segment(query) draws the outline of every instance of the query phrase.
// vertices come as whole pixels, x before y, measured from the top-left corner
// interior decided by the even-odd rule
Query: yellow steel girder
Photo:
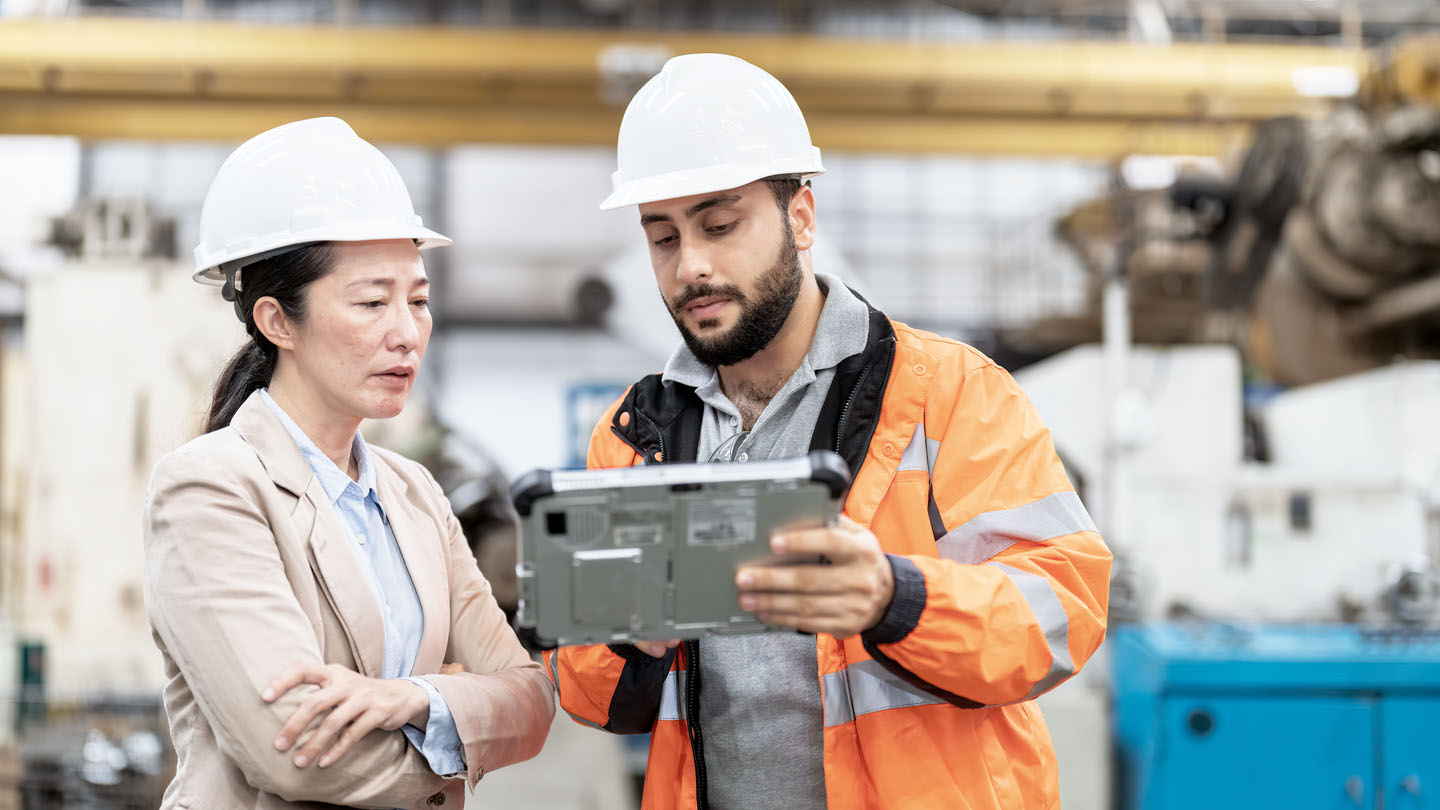
[[[612,145],[625,99],[668,54],[703,51],[731,52],[767,68],[788,85],[806,111],[817,144],[831,149],[1111,157],[1137,152],[1215,155],[1243,137],[1246,122],[1278,114],[1316,112],[1327,102],[1297,90],[1296,69],[1368,74],[1371,62],[1364,51],[1326,47],[1230,45],[1148,45],[1083,42],[955,44],[809,37],[502,29],[263,26],[90,18],[0,21],[0,132],[69,134],[90,137],[241,139],[277,123],[311,115],[340,114],[372,139],[433,144],[488,142]]]

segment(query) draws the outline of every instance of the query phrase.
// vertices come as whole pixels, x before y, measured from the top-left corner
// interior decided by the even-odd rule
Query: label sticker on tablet
[[[687,543],[692,546],[722,546],[743,544],[755,541],[757,517],[756,501],[752,499],[734,499],[714,498],[694,501],[690,504]]]

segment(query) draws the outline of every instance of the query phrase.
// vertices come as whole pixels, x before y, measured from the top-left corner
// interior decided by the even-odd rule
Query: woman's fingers
[[[371,707],[363,712],[345,728],[334,746],[321,757],[318,763],[320,767],[327,767],[342,758],[358,740],[381,725],[385,717],[385,713],[376,707]]]
[[[312,694],[303,700],[301,704],[281,728],[274,742],[277,749],[283,751],[288,750],[320,715],[331,710],[339,701],[343,694],[343,687],[326,687]]]
[[[330,674],[327,666],[318,664],[292,664],[275,677],[262,692],[262,699],[269,703],[278,699],[291,689],[302,684],[324,685]]]
[[[366,701],[356,699],[350,690],[344,690],[348,693],[343,695],[316,729],[298,749],[293,760],[296,766],[302,768],[319,758],[359,715],[365,712],[367,708]]]

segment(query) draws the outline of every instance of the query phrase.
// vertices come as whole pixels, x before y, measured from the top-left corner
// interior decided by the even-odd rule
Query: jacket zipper
[[[644,419],[654,432],[658,440],[660,459],[663,464],[667,459],[663,435],[658,425],[652,420],[637,408],[635,412],[640,418]],[[653,459],[646,459],[647,464]]]
[[[835,437],[834,451],[841,455],[841,447],[844,428],[859,390],[874,361],[870,359],[862,369],[848,396],[838,421]]]
[[[687,725],[689,729],[696,776],[696,802],[697,810],[707,810],[708,806],[703,741],[698,720],[698,694],[700,686],[700,675],[698,655],[699,644],[698,640],[686,640],[684,644],[687,661],[687,684],[686,689]]]

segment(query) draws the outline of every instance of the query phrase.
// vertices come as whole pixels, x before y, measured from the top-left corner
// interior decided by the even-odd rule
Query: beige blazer
[[[166,666],[165,706],[178,759],[177,774],[164,796],[163,808],[265,810],[322,804],[380,808],[461,807],[465,781],[438,777],[400,731],[370,733],[332,766],[297,768],[272,742],[311,686],[297,688],[272,705],[262,702],[260,692],[277,673],[293,662],[336,663],[375,678],[381,674],[384,638],[380,604],[320,483],[284,427],[256,394],[246,401],[228,427],[189,442],[160,460],[152,479],[144,522],[146,565],[145,599],[154,637]],[[540,750],[554,712],[552,686],[509,629],[437,483],[421,465],[373,447],[379,494],[421,601],[425,625],[413,673],[427,678],[447,701],[462,742],[471,787],[487,771],[532,757]],[[436,675],[444,662],[460,662],[466,674]]]

